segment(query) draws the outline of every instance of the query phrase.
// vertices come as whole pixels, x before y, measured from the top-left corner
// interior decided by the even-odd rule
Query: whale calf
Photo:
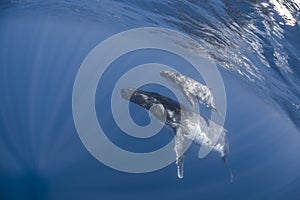
[[[180,104],[172,99],[154,92],[150,92],[131,88],[126,88],[121,90],[121,94],[123,98],[136,104],[150,111],[151,114],[156,118],[161,121],[174,130],[175,134],[175,145],[174,150],[176,154],[176,160],[178,175],[179,178],[183,178],[183,169],[185,152],[187,148],[186,142],[192,141],[199,145],[211,148],[213,151],[218,152],[229,168],[232,183],[233,178],[232,173],[227,161],[227,157],[229,148],[225,129],[221,126]]]
[[[205,105],[208,108],[213,110],[218,113],[221,117],[222,116],[218,111],[216,108],[213,94],[210,88],[205,85],[200,83],[193,79],[189,77],[179,73],[171,71],[161,71],[160,74],[163,77],[167,78],[178,86],[179,86],[183,93],[186,98],[194,109],[195,105],[194,99],[197,99],[198,102]]]

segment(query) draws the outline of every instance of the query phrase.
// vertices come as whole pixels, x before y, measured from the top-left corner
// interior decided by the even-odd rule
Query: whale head
[[[181,108],[179,103],[169,98],[154,92],[150,92],[132,88],[126,88],[121,90],[121,95],[124,99],[134,103],[150,111],[157,119],[162,121],[173,128],[179,126],[180,122],[181,114],[180,116],[181,110]]]
[[[149,93],[145,91],[137,90],[139,89],[130,88],[126,88],[121,90],[121,94],[123,98],[136,104],[147,109],[148,110],[155,104],[159,104],[159,101]]]

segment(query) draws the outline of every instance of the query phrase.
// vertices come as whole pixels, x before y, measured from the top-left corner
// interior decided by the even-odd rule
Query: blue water
[[[151,199],[155,198],[168,199],[283,199],[300,200],[300,194],[300,67],[300,49],[299,4],[292,1],[283,4],[290,14],[283,15],[272,2],[216,0],[210,1],[111,1],[107,0],[89,1],[9,1],[1,0],[0,5],[0,199]],[[132,174],[116,171],[97,161],[85,148],[80,140],[75,127],[72,114],[72,90],[76,74],[83,60],[96,45],[113,34],[133,28],[151,26],[168,28],[182,32],[198,41],[207,51],[216,63],[224,81],[227,98],[227,114],[225,126],[227,130],[230,147],[229,157],[235,180],[230,184],[227,170],[220,158],[213,153],[200,161],[197,156],[199,147],[192,145],[186,155],[184,180],[176,177],[176,167],[174,163],[158,171],[142,174]],[[115,127],[109,108],[110,104],[106,97],[110,93],[117,79],[127,70],[139,64],[154,62],[170,65],[193,77],[193,71],[188,64],[173,55],[154,50],[136,52],[124,56],[112,64],[99,83],[96,96],[96,108],[109,138],[120,147],[134,152],[145,152],[159,148],[172,139],[172,133],[167,128],[151,139],[135,139],[124,134]],[[133,113],[142,117],[133,117],[139,124],[146,124],[149,120],[146,112],[140,108],[131,105]],[[168,90],[154,86],[146,86],[146,90],[158,90],[167,95],[171,95]]]

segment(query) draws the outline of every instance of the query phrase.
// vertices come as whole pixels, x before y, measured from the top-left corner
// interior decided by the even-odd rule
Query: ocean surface
[[[51,1],[33,0],[16,0],[12,1],[0,0],[0,200],[35,199],[46,200],[83,199],[183,199],[280,200],[285,199],[300,200],[300,36],[300,2],[296,0],[235,1],[231,0],[143,0],[139,1],[129,0],[55,0]],[[224,82],[227,99],[227,112],[224,126],[227,130],[228,141],[230,146],[229,158],[235,181],[230,183],[227,169],[220,157],[213,152],[203,159],[198,158],[199,145],[192,145],[186,154],[184,178],[178,180],[175,163],[153,172],[136,174],[121,172],[110,168],[95,159],[87,150],[78,136],[72,113],[72,91],[77,72],[86,56],[101,42],[113,35],[130,29],[144,27],[158,27],[171,29],[182,33],[194,39],[202,46],[217,66]],[[196,79],[195,71],[184,60],[173,54],[156,50],[146,49],[131,52],[122,56],[110,65],[99,82],[95,98],[97,115],[109,139],[119,147],[134,152],[149,152],[162,147],[172,139],[172,131],[166,128],[153,137],[145,139],[134,138],[123,133],[116,125],[110,109],[110,96],[116,82],[122,75],[135,66],[147,63],[160,63],[170,66]],[[149,123],[148,114],[140,107],[130,104],[131,114],[136,123],[142,125]],[[154,85],[147,85],[143,89],[158,92],[173,97],[168,89]],[[106,51],[114,51],[117,46]]]

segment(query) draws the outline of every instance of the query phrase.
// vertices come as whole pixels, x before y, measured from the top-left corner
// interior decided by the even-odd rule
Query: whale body
[[[160,93],[151,92],[130,88],[122,89],[121,94],[123,98],[136,104],[150,111],[153,116],[173,129],[175,133],[175,145],[174,150],[176,154],[176,160],[178,175],[179,178],[183,178],[183,169],[185,152],[187,149],[187,142],[193,141],[195,143],[205,147],[209,147],[213,151],[219,153],[222,159],[227,163],[227,156],[229,148],[228,141],[227,143],[226,129],[201,115],[182,105],[172,99],[159,94]],[[231,181],[233,176],[230,169]],[[199,158],[200,156],[200,150],[199,152]]]
[[[204,85],[189,77],[174,71],[169,71],[165,70],[167,71],[161,71],[160,74],[162,77],[166,78],[172,82],[179,87],[182,91],[184,95],[194,109],[195,105],[194,99],[196,99],[200,104],[204,104],[207,108],[214,110],[218,115],[222,116],[218,111],[216,108],[215,102],[213,94],[211,90],[208,86]]]

